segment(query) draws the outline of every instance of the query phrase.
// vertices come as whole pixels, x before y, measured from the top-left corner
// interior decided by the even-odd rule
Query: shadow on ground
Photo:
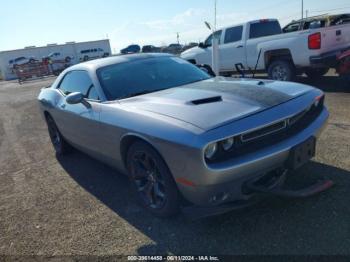
[[[322,194],[311,198],[300,200],[284,200],[276,198],[270,198],[255,206],[223,215],[192,222],[187,220],[180,215],[176,218],[163,220],[155,218],[138,206],[135,197],[131,194],[127,178],[108,167],[79,152],[75,152],[68,156],[59,160],[60,164],[79,185],[107,206],[120,217],[152,240],[155,244],[142,246],[138,250],[139,254],[213,254],[350,254],[350,212],[348,206],[350,202],[349,181],[350,172],[330,166],[312,162],[293,175],[293,179],[308,183],[310,179],[314,180],[323,177],[332,178],[338,186]]]
[[[298,77],[298,82],[309,85],[314,86],[319,88],[325,92],[337,93],[338,92],[346,93],[350,92],[350,80],[343,79],[338,76],[324,76],[316,79],[312,79],[305,77]]]

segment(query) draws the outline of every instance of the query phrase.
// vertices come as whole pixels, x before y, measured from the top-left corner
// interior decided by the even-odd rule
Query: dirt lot
[[[288,201],[275,198],[270,199],[254,207],[216,217],[194,222],[187,221],[182,216],[168,220],[156,219],[139,207],[130,192],[127,179],[108,167],[78,152],[62,159],[56,159],[45,126],[38,112],[36,97],[41,87],[51,84],[53,78],[19,85],[15,82],[0,82],[0,254],[15,255],[69,255],[156,254],[290,254],[350,254],[350,85],[341,82],[335,77],[330,75],[313,82],[301,77],[299,81],[317,86],[327,92],[327,104],[331,112],[329,125],[319,142],[317,158],[294,175],[301,180],[322,176],[333,179],[337,185],[333,189],[318,196],[303,200]]]

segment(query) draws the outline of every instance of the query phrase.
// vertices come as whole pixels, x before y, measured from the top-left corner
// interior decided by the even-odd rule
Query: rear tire
[[[291,61],[285,60],[274,60],[268,67],[268,73],[269,79],[280,81],[291,81],[295,79],[296,74],[294,66]]]
[[[55,150],[57,156],[61,156],[65,155],[71,151],[71,147],[66,141],[61,134],[56,125],[53,119],[50,115],[46,115],[46,121],[50,138],[50,139]]]
[[[180,205],[180,196],[175,182],[169,170],[161,156],[151,146],[144,142],[138,141],[131,145],[127,154],[127,167],[132,185],[140,202],[149,212],[158,217],[169,217],[178,213]]]
[[[329,69],[330,68],[319,68],[315,69],[316,68],[310,68],[305,70],[305,73],[309,78],[314,79],[321,77],[328,73]]]

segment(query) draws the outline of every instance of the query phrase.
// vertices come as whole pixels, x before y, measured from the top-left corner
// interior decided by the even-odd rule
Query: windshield
[[[194,65],[186,61],[176,57],[156,57],[116,64],[101,68],[97,70],[97,75],[108,100],[116,100],[129,97],[140,94],[153,92],[180,86],[204,80],[211,78],[208,74],[198,68]]]

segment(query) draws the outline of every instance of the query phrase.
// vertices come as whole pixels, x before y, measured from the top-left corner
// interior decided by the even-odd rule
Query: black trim
[[[337,56],[345,51],[349,50],[350,49],[350,45],[349,47],[329,52],[324,53],[318,56],[311,56],[310,58],[310,62],[311,66],[317,66],[336,67],[337,65]]]

